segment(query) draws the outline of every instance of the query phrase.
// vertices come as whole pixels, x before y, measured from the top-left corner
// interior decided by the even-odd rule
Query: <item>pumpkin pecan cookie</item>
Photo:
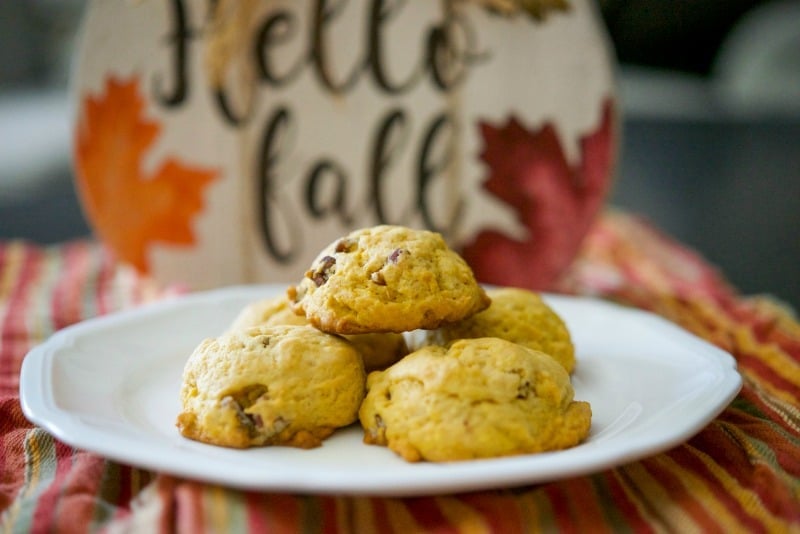
[[[384,371],[371,373],[367,380],[367,393],[359,412],[365,443],[387,446],[408,461],[449,461],[506,456],[561,449],[574,446],[587,437],[591,424],[591,408],[588,403],[573,400],[574,391],[567,372],[550,356],[498,338],[479,338],[457,341],[449,347],[429,346],[414,352]]]
[[[257,326],[282,326],[293,325],[304,326],[309,324],[305,318],[294,313],[291,308],[290,303],[284,295],[274,296],[254,301],[243,307],[228,328],[228,333]]]
[[[489,308],[463,321],[442,328],[427,335],[428,343],[447,344],[462,338],[498,337],[545,353],[553,357],[570,373],[575,369],[575,352],[570,333],[562,318],[536,293],[528,290],[516,288],[497,288],[486,291],[492,301]]]
[[[347,335],[342,336],[356,348],[362,357],[366,372],[383,369],[397,361],[408,353],[408,348],[405,338],[402,334],[388,332],[382,333]],[[290,303],[285,295],[262,299],[251,303],[242,309],[229,328],[229,332],[257,326],[295,325],[309,325],[308,321],[302,316],[297,315],[291,310]]]
[[[324,333],[309,326],[273,326],[239,330],[203,341],[191,355],[185,366],[180,394],[182,409],[176,421],[182,436],[216,445],[239,448],[270,445],[285,445],[306,448],[316,447],[336,429],[353,423],[364,395],[365,373],[361,359],[355,348],[342,338]]]
[[[479,286],[470,267],[457,253],[448,247],[440,234],[423,230],[416,230],[400,226],[382,225],[358,230],[332,243],[321,252],[298,285],[289,288],[288,294],[296,313],[303,314],[311,324],[324,331],[342,334],[385,332],[404,332],[419,329],[430,329],[466,318],[486,308],[490,301],[483,289]]]

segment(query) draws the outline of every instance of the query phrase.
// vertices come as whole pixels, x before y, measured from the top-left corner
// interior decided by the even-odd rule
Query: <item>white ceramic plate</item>
[[[281,447],[235,450],[198,443],[181,437],[173,423],[179,410],[178,395],[184,361],[202,339],[220,334],[245,304],[284,290],[283,286],[245,286],[194,294],[87,321],[60,331],[27,355],[21,373],[21,405],[29,419],[66,443],[130,465],[241,488],[297,492],[384,495],[421,495],[523,485],[595,472],[663,451],[690,438],[726,407],[742,387],[733,357],[657,316],[597,300],[547,295],[546,299],[567,322],[577,349],[577,369],[573,377],[576,399],[591,402],[593,412],[592,430],[586,442],[564,451],[496,459],[447,463],[407,463],[383,447],[363,445],[358,425],[338,431],[319,448],[308,450]]]

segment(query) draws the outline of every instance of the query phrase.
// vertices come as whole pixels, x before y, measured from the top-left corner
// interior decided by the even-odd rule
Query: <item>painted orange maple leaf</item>
[[[142,272],[149,272],[148,248],[156,242],[180,245],[195,244],[193,221],[203,209],[203,190],[219,175],[218,171],[188,165],[173,157],[167,157],[149,174],[142,169],[144,161],[163,128],[158,121],[146,117],[145,101],[140,92],[137,77],[127,81],[108,78],[102,94],[84,96],[80,117],[76,127],[75,162],[78,189],[85,212],[99,238],[116,253],[119,259],[132,265]]]

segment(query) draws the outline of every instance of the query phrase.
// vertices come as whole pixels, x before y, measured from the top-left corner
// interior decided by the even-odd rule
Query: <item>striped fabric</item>
[[[771,298],[740,296],[703,259],[632,216],[609,212],[593,228],[577,261],[555,290],[597,296],[654,311],[734,354],[744,379],[743,391],[716,420],[687,442],[664,453],[592,475],[528,487],[443,496],[400,499],[360,497],[292,495],[237,491],[149,472],[116,463],[59,442],[25,420],[18,402],[19,368],[26,352],[53,332],[82,319],[130,307],[181,289],[164,289],[115,264],[98,245],[79,241],[45,249],[20,242],[0,243],[0,514],[0,532],[88,531],[127,532],[401,532],[483,532],[516,533],[542,531],[587,532],[800,532],[800,325],[792,312]]]

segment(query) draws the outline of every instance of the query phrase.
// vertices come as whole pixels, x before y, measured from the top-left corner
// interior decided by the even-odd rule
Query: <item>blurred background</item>
[[[609,203],[647,218],[657,227],[699,251],[745,294],[771,294],[800,309],[800,0],[597,0],[618,59],[620,95],[625,116],[617,180]],[[0,239],[21,238],[44,244],[90,235],[74,192],[70,165],[70,110],[67,92],[69,65],[85,0],[0,1]]]

